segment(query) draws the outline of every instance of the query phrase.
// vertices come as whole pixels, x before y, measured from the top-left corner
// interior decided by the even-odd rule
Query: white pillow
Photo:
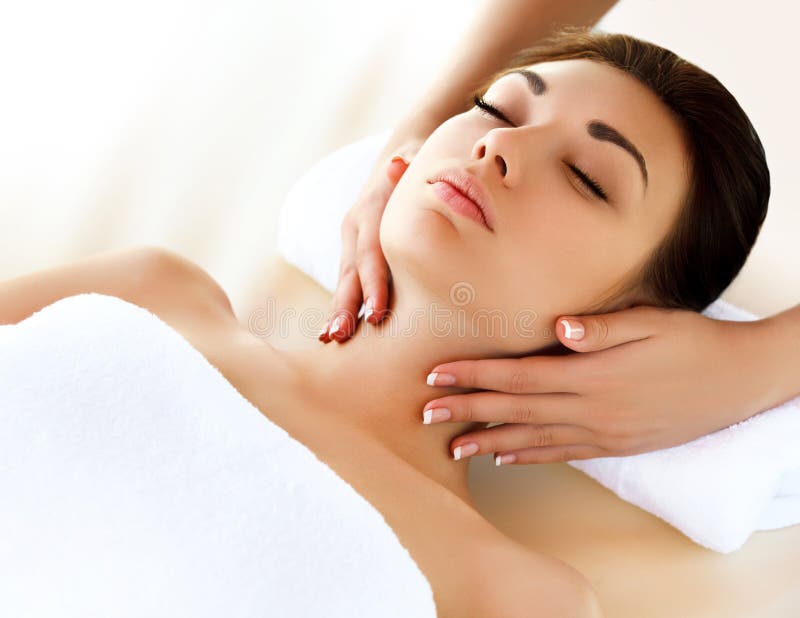
[[[730,552],[741,547],[753,531],[780,528],[800,522],[800,402],[799,398],[757,415],[743,422],[680,446],[628,457],[604,458],[569,462],[626,500],[660,517],[700,544],[720,552]],[[386,131],[353,143],[330,154],[313,166],[291,189],[280,213],[278,251],[284,259],[310,276],[332,293],[336,288],[341,250],[340,226],[343,217],[356,200],[391,132]],[[754,315],[719,298],[709,305],[702,313],[715,319],[745,321],[758,318]]]

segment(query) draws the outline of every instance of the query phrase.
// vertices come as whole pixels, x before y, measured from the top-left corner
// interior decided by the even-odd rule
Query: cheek
[[[601,210],[606,207],[587,203],[579,196],[573,198],[569,193],[573,188],[554,189],[555,184],[548,184],[549,191],[539,191],[530,200],[528,209],[513,219],[515,224],[506,228],[508,242],[500,244],[498,270],[503,273],[503,287],[524,306],[530,307],[541,313],[551,309],[557,312],[567,312],[595,301],[617,278],[624,270],[627,252],[620,234],[619,221],[614,214]]]

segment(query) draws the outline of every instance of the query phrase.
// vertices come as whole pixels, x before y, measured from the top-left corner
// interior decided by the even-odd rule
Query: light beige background
[[[78,0],[68,3],[35,1],[0,5],[0,247],[0,279],[133,242],[167,246],[202,264],[228,290],[236,306],[252,286],[276,242],[276,214],[292,182],[317,159],[341,145],[392,126],[432,81],[477,5],[477,0],[374,2],[352,0],[292,2],[237,0],[219,3],[178,0]],[[765,145],[772,174],[773,196],[765,225],[747,265],[723,297],[760,315],[768,315],[800,302],[800,214],[795,149],[800,132],[793,116],[798,94],[794,63],[795,21],[791,2],[757,2],[624,0],[599,24],[604,30],[628,32],[669,47],[718,76],[748,112]]]

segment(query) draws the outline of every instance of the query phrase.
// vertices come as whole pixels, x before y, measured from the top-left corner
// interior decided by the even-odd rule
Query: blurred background
[[[278,211],[290,186],[313,163],[336,148],[393,126],[437,77],[480,0],[324,1],[291,2],[234,0],[221,3],[198,0],[74,0],[70,3],[33,0],[0,4],[0,247],[0,280],[105,250],[140,243],[163,245],[199,263],[224,286],[236,306],[275,249]],[[606,31],[626,32],[669,48],[716,75],[746,109],[766,148],[773,186],[769,215],[746,267],[722,297],[759,315],[769,315],[800,302],[800,187],[794,167],[800,132],[794,115],[799,91],[794,77],[795,4],[776,0],[758,2],[622,0],[596,27]]]

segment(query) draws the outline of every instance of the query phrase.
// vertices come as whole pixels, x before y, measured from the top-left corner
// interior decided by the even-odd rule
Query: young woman
[[[379,510],[430,581],[440,616],[506,616],[525,608],[533,615],[599,615],[600,609],[587,581],[568,565],[517,545],[489,524],[474,508],[466,481],[471,449],[448,450],[451,439],[481,423],[424,424],[439,417],[430,395],[463,392],[428,374],[429,368],[452,359],[521,356],[552,346],[553,337],[542,334],[559,314],[606,311],[642,303],[699,310],[715,299],[743,265],[766,213],[770,181],[761,143],[740,106],[716,79],[668,51],[629,36],[566,32],[519,55],[510,67],[478,92],[475,107],[444,122],[428,138],[394,189],[381,222],[381,244],[392,273],[390,314],[379,326],[364,322],[347,346],[285,351],[268,346],[237,322],[225,293],[200,267],[160,248],[139,248],[97,255],[65,266],[16,278],[0,285],[0,322],[15,323],[60,298],[88,291],[114,295],[149,309],[181,334],[269,419],[306,445]],[[573,427],[570,444],[589,438]],[[347,387],[357,375],[359,389]]]

